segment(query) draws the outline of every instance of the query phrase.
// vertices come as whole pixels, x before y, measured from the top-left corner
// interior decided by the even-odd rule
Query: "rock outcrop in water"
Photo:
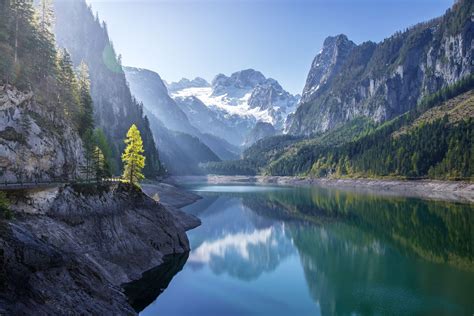
[[[66,187],[10,194],[15,220],[0,223],[0,259],[1,263],[0,280],[2,285],[0,296],[0,314],[52,315],[79,314],[135,314],[122,291],[121,284],[139,279],[143,272],[159,265],[165,255],[187,252],[190,246],[184,230],[200,225],[199,220],[178,210],[165,207],[137,190],[121,184],[112,188],[99,188],[98,192],[82,187]]]

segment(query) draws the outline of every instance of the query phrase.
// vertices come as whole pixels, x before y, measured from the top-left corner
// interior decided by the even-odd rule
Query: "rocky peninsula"
[[[64,186],[49,188],[8,192],[14,219],[0,222],[0,259],[1,263],[0,280],[2,285],[0,295],[0,314],[55,315],[76,314],[94,314],[135,315],[136,313],[127,300],[121,285],[141,278],[144,272],[161,264],[165,255],[187,253],[190,248],[185,231],[200,225],[200,220],[181,211],[176,207],[196,200],[198,196],[188,193],[181,193],[181,199],[177,189],[171,186],[156,186],[155,191],[169,204],[161,204],[134,187],[122,184],[95,187],[88,186]]]

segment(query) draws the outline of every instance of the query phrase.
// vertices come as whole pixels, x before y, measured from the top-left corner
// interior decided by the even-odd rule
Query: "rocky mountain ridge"
[[[167,83],[165,80],[164,82],[167,88],[169,93],[188,88],[196,88],[209,87],[210,85],[206,80],[200,77],[195,78],[191,80],[186,78],[183,78],[177,82]]]
[[[414,108],[421,98],[461,79],[472,73],[474,66],[472,62],[474,48],[473,33],[474,35],[473,6],[472,1],[460,0],[441,17],[414,26],[403,32],[399,32],[379,43],[367,42],[356,45],[344,35],[327,38],[320,53],[315,57],[308,75],[300,104],[293,119],[289,132],[293,134],[308,135],[333,129],[359,116],[367,117],[376,122],[385,121]]]
[[[238,140],[225,138],[236,145],[242,145],[250,132],[257,122],[265,122],[273,125],[278,132],[282,133],[288,116],[295,111],[300,96],[294,96],[284,90],[278,82],[271,78],[266,78],[261,72],[251,69],[246,69],[227,76],[219,73],[212,81],[211,86],[192,87],[170,91],[171,96],[187,110],[188,117],[195,115],[201,116],[200,121],[215,121],[216,117],[225,125],[229,126],[229,130],[234,136],[238,136]],[[202,103],[215,114],[206,113],[204,118],[203,110]]]
[[[182,140],[186,137],[188,146],[192,141],[196,146],[198,142],[202,142],[201,149],[206,146],[210,148],[220,159],[235,159],[238,155],[239,150],[227,142],[220,133],[213,134],[209,128],[199,128],[202,126],[193,124],[198,118],[194,115],[190,115],[184,111],[177,103],[178,102],[170,97],[165,83],[157,73],[149,70],[130,67],[124,67],[125,74],[131,90],[135,97],[143,106],[148,114],[151,129],[154,133],[157,143],[159,152],[181,151],[181,149],[175,148],[164,148],[159,145],[165,144],[173,146],[173,142],[168,142],[163,140],[178,137]],[[175,157],[167,161],[174,163],[180,157]],[[164,132],[168,137],[163,137],[160,133]],[[171,167],[168,163],[169,168],[177,170],[176,166]],[[196,142],[190,138],[195,138],[200,139]],[[176,138],[176,144],[181,143]],[[192,153],[187,153],[186,156],[192,155]],[[170,130],[165,132],[163,128]]]

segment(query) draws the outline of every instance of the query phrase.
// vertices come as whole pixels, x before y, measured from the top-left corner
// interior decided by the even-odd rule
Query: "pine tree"
[[[106,163],[104,155],[101,150],[98,146],[95,146],[94,150],[93,151],[93,169],[95,177],[96,182],[99,183],[101,182],[103,178],[107,177],[108,175],[106,167]]]
[[[83,62],[80,63],[78,77],[79,92],[81,111],[80,115],[80,119],[78,129],[81,136],[85,134],[88,130],[92,130],[94,126],[93,117],[93,103],[92,98],[90,94],[90,88],[89,71],[87,65]]]
[[[10,28],[12,31],[11,45],[13,49],[13,63],[16,80],[20,87],[25,88],[28,86],[28,78],[34,67],[29,67],[19,62],[20,58],[34,50],[35,43],[34,39],[36,34],[36,30],[33,26],[34,15],[33,2],[32,0],[10,0],[10,10],[12,18]]]
[[[130,183],[139,186],[139,181],[145,178],[143,174],[142,175],[142,170],[145,165],[145,159],[143,146],[143,142],[139,131],[135,124],[133,124],[127,133],[125,141],[126,147],[122,156],[122,160],[124,164],[124,169],[123,178]]]
[[[86,182],[89,183],[92,179],[94,171],[93,167],[94,153],[94,142],[92,132],[89,130],[90,131],[86,132],[82,139],[83,139],[83,145],[85,153],[84,154],[84,165],[81,166],[80,170],[84,177]]]
[[[111,146],[110,146],[106,136],[102,129],[98,128],[97,127],[94,131],[94,140],[95,144],[99,147],[103,154],[105,159],[105,165],[107,172],[109,176],[116,173],[118,169],[119,168],[115,165],[115,161],[113,159],[113,154]]]
[[[38,65],[40,65],[41,72],[38,76],[42,79],[51,74],[54,67],[54,58],[56,54],[56,50],[54,44],[55,43],[53,26],[54,22],[54,14],[52,0],[41,0],[36,11],[36,19],[38,22],[38,35],[37,56],[35,56]]]

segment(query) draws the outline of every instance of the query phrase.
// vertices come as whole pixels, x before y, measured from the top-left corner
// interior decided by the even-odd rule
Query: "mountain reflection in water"
[[[278,315],[297,314],[302,315],[395,314],[470,314],[474,309],[471,295],[474,291],[474,266],[473,245],[474,211],[472,205],[357,194],[313,187],[229,186],[195,186],[204,199],[184,209],[200,217],[203,225],[189,233],[192,250],[184,267],[157,300],[143,311],[143,315],[161,314],[184,315],[218,314],[233,315],[243,314]]]

